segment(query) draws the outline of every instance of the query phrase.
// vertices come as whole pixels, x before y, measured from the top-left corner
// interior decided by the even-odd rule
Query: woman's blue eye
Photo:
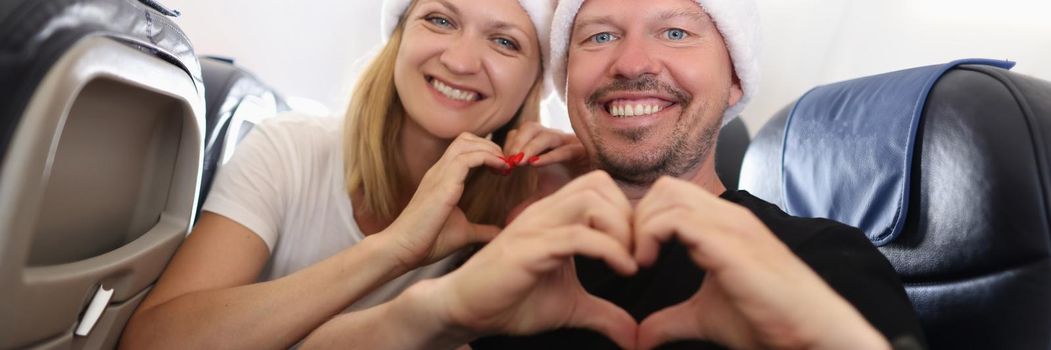
[[[520,50],[517,44],[513,41],[509,39],[503,38],[497,38],[493,40],[499,45],[512,50],[516,51]]]
[[[606,43],[613,40],[615,38],[612,34],[605,32],[592,36],[592,41],[596,43]]]
[[[433,16],[426,19],[433,24],[443,27],[447,27],[451,26],[451,22],[447,19],[442,17]]]
[[[681,29],[671,29],[665,32],[667,36],[666,37],[671,40],[677,41],[685,39],[688,34],[685,31]]]

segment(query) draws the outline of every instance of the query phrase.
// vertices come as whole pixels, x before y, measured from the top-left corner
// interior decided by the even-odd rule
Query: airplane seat
[[[187,38],[169,18],[178,14],[153,0],[4,0],[0,10],[0,154],[0,348],[71,349],[115,348],[124,325],[187,233],[193,219],[203,151],[204,96],[199,63]]]
[[[739,176],[745,153],[748,148],[750,141],[749,133],[745,124],[742,119],[739,117],[732,120],[721,128],[718,138],[715,153],[716,171],[718,176],[728,190],[735,190],[738,188]]]
[[[234,64],[233,60],[217,57],[202,57],[200,60],[206,94],[205,133],[204,163],[198,204],[196,208],[198,215],[210,189],[215,173],[221,165],[230,159],[237,145],[255,125],[265,119],[290,109],[282,96],[245,69]]]
[[[796,215],[831,218],[861,228],[892,264],[904,282],[932,349],[975,348],[1050,349],[1051,341],[1051,138],[1051,83],[1008,71],[1012,62],[967,59],[947,64],[906,70],[817,87],[779,113],[759,131],[745,157],[740,186]]]

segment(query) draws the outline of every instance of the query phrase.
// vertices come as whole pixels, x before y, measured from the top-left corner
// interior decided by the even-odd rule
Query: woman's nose
[[[471,38],[469,35],[460,35],[455,38],[440,56],[440,62],[452,73],[459,75],[467,75],[477,73],[481,68],[481,63],[480,52],[484,45],[479,40]]]

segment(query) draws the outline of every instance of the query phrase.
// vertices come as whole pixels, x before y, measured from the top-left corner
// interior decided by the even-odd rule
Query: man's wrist
[[[833,326],[825,329],[826,336],[813,348],[817,349],[840,349],[844,348],[874,350],[890,350],[891,346],[887,339],[874,327],[865,320],[859,313],[854,313],[855,322],[842,322],[842,319]]]

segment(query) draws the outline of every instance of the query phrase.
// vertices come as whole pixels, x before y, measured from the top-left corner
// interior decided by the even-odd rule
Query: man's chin
[[[664,158],[655,153],[635,150],[637,151],[619,152],[599,152],[597,166],[611,175],[611,177],[620,182],[633,185],[646,185],[655,181],[662,173],[664,166]]]
[[[651,154],[662,146],[658,140],[665,140],[664,134],[652,128],[608,128],[599,132],[601,141],[609,153],[626,152],[633,152],[646,151]]]

